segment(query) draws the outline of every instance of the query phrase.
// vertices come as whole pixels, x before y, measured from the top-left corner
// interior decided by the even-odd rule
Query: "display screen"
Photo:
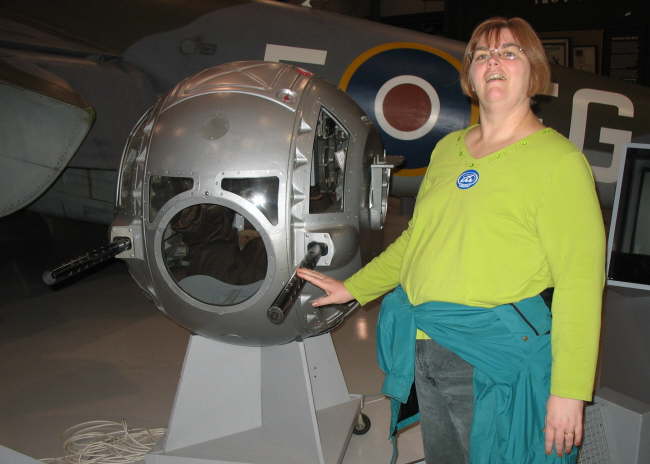
[[[609,260],[608,279],[640,286],[646,285],[650,286],[650,145],[644,146],[636,144],[628,147],[624,165],[622,178],[618,187],[618,203],[612,215],[613,235],[610,239],[611,246]]]

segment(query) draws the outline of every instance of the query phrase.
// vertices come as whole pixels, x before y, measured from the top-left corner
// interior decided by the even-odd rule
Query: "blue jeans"
[[[421,427],[426,464],[464,464],[468,463],[469,440],[473,411],[473,367],[454,353],[443,347],[433,340],[416,340],[415,382],[421,418]]]

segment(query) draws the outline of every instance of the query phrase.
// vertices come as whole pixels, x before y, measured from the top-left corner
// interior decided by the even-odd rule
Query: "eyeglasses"
[[[494,56],[504,60],[512,61],[520,59],[525,55],[525,50],[516,44],[504,44],[499,48],[489,49],[481,47],[474,50],[474,52],[469,54],[471,63],[486,63],[490,57]]]

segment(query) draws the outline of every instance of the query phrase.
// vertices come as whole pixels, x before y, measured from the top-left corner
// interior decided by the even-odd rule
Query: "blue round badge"
[[[472,170],[467,170],[461,173],[457,179],[456,184],[458,188],[463,190],[468,189],[474,186],[478,182],[479,178],[479,174],[476,170],[470,169]]]

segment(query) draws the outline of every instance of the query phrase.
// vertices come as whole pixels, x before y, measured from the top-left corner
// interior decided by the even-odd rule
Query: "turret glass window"
[[[172,198],[180,194],[193,188],[194,183],[192,178],[161,176],[154,175],[150,177],[149,198],[149,221],[154,223],[156,216],[162,207]]]
[[[236,305],[250,298],[258,292],[266,276],[268,263],[265,245],[259,232],[246,218],[230,208],[215,204],[196,204],[179,211],[171,220],[165,230],[162,243],[162,255],[168,272],[177,285],[190,296],[206,304],[225,306]]]
[[[222,189],[233,193],[243,198],[252,204],[263,213],[271,224],[277,225],[278,221],[278,203],[279,181],[278,177],[261,177],[259,178],[226,178],[222,179],[221,184]]]
[[[313,146],[310,185],[309,212],[313,214],[318,213],[341,212],[344,208],[345,169],[349,144],[349,133],[326,109],[321,109],[316,128],[316,133]]]

